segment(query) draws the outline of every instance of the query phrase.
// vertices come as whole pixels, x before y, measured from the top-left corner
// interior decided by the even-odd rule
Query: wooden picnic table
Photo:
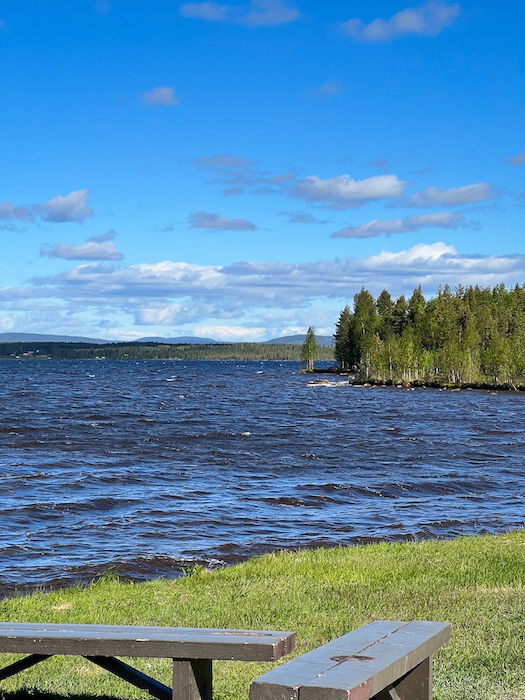
[[[295,645],[295,634],[287,632],[90,625],[68,625],[0,622],[0,653],[28,653],[26,657],[0,670],[0,681],[55,655],[80,655],[162,700],[212,700],[212,660],[274,661],[291,652]],[[432,655],[450,638],[451,626],[447,622],[411,621],[375,621],[275,668],[251,683],[249,700],[432,700]],[[158,682],[120,660],[115,656],[173,658],[173,689]]]
[[[212,660],[274,661],[291,652],[295,645],[295,634],[287,632],[166,627],[28,623],[16,623],[2,622],[0,626],[0,653],[27,653],[26,657],[0,670],[0,681],[43,661],[53,655],[80,655],[161,700],[212,700]],[[159,682],[120,660],[116,656],[173,658],[173,689]]]

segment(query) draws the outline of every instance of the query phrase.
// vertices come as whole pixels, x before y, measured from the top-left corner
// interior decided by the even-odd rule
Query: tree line
[[[146,343],[116,343],[100,344],[65,342],[1,342],[0,347],[0,357],[9,358],[17,357],[31,359],[43,358],[58,359],[102,359],[113,360],[117,359],[144,360],[227,360],[250,361],[301,361],[302,349],[300,345],[254,343],[242,342],[227,344],[166,344],[150,342]],[[333,346],[317,346],[317,356],[318,360],[333,360]]]
[[[335,357],[341,370],[356,371],[360,380],[383,383],[415,383],[432,385],[525,387],[525,285],[507,289],[503,283],[494,287],[458,286],[454,293],[448,285],[438,291],[436,296],[427,301],[418,286],[407,300],[404,295],[394,299],[387,290],[383,290],[376,299],[364,288],[354,296],[353,309],[347,306],[341,311],[335,330]]]

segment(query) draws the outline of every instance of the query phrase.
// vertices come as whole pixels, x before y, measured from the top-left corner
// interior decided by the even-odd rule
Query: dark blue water
[[[437,537],[448,538],[461,534],[497,532],[524,526],[525,393],[351,387],[341,377],[330,386],[312,386],[295,363],[80,361],[7,361],[0,361],[0,593],[87,580],[110,567],[136,579],[176,575],[196,562],[216,567],[274,549]]]

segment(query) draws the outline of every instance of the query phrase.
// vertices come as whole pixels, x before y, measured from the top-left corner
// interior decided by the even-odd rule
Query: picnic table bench
[[[12,623],[0,623],[0,653],[25,653],[30,655],[0,670],[0,681],[43,661],[53,655],[80,655],[161,700],[212,700],[212,660],[275,661],[295,648],[295,634],[287,632],[152,627],[63,624]],[[115,656],[173,658],[173,690],[120,660]]]
[[[274,669],[252,682],[250,689],[250,700],[370,700],[432,700],[432,654],[449,640],[451,627],[448,623],[424,621],[405,622],[385,621],[375,621],[299,657]]]
[[[26,657],[0,670],[0,681],[55,655],[80,655],[162,700],[212,700],[212,660],[274,661],[291,652],[295,645],[295,634],[286,632],[90,625],[37,624],[31,623],[0,623],[0,653],[27,653]],[[449,623],[421,621],[409,622],[375,621],[269,671],[251,683],[249,700],[416,700],[432,700],[432,654],[450,638]],[[115,656],[173,658],[173,690],[120,660]]]

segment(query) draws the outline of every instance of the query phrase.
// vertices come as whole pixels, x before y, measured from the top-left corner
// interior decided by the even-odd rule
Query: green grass
[[[525,697],[525,531],[518,531],[499,536],[463,538],[449,541],[373,545],[269,554],[239,565],[211,572],[196,570],[182,579],[153,581],[133,586],[108,577],[90,585],[1,601],[0,619],[7,621],[64,622],[289,630],[297,632],[297,655],[375,619],[409,620],[420,619],[449,621],[453,624],[452,641],[435,655],[434,696],[439,700],[499,700]],[[25,696],[79,697],[89,700],[94,696],[129,698],[145,695],[83,659],[55,657],[2,683],[0,698],[9,700]],[[273,666],[261,663],[217,662],[214,666],[216,700],[246,700],[250,681]],[[170,686],[169,661],[137,658],[133,664]],[[19,657],[5,655],[6,663]]]

